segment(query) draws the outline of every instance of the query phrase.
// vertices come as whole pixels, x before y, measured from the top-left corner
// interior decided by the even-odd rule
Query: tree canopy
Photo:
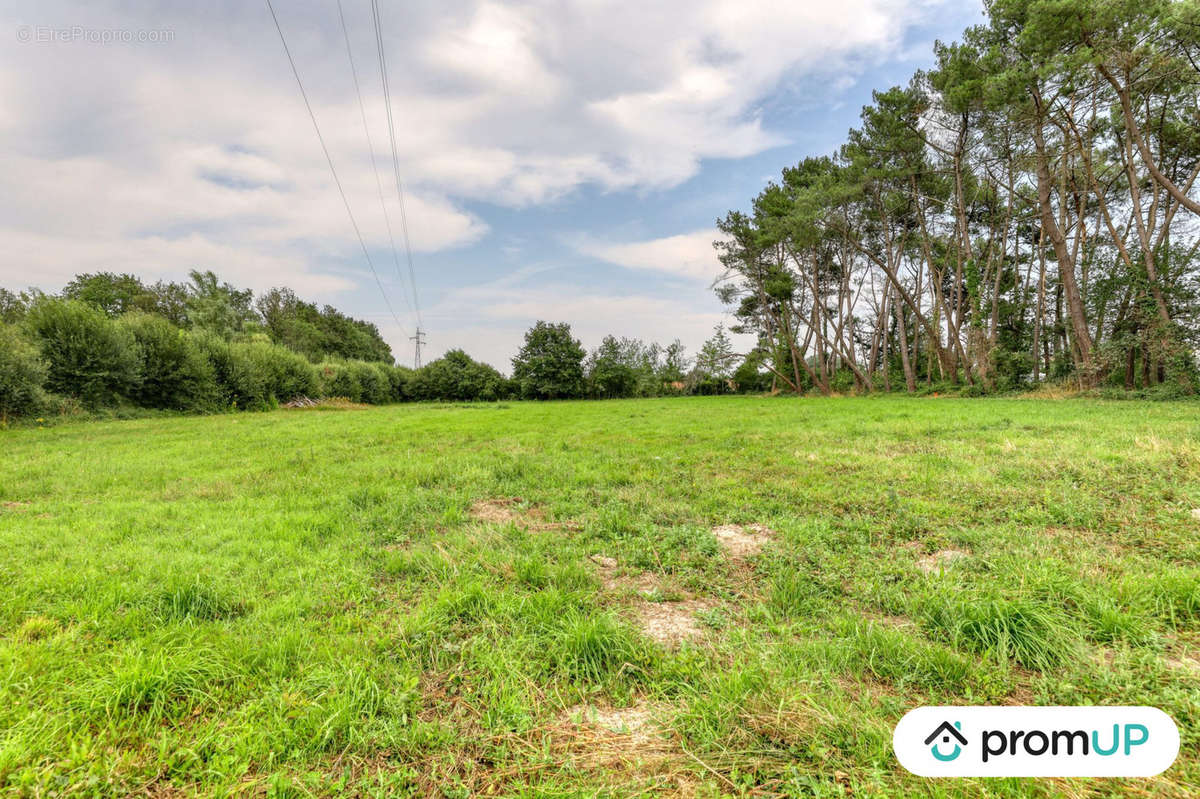
[[[893,374],[911,392],[921,383],[960,383],[979,391],[1018,387],[1048,377],[1069,377],[1085,387],[1108,382],[1129,388],[1168,385],[1173,391],[1195,392],[1200,228],[1195,186],[1200,169],[1200,32],[1196,4],[1169,0],[996,0],[986,3],[987,21],[966,31],[960,42],[936,44],[936,67],[906,84],[877,92],[837,153],[800,162],[754,198],[750,212],[732,211],[717,223],[724,239],[716,244],[725,273],[716,290],[738,319],[734,331],[754,334],[762,364],[790,389],[832,392],[842,380],[861,391],[891,388]]]

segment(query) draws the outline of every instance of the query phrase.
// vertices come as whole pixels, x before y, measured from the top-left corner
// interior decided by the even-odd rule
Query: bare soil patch
[[[1169,658],[1165,661],[1168,667],[1187,673],[1194,677],[1200,678],[1200,656],[1182,655],[1176,658]]]
[[[600,554],[594,554],[588,557],[589,559],[603,570],[615,570],[619,564],[614,558]]]
[[[522,507],[524,500],[519,497],[510,497],[506,498],[494,498],[476,501],[470,508],[470,516],[477,521],[493,524],[513,524],[528,531],[546,531],[566,529],[570,525],[545,520],[544,512],[536,507]]]
[[[758,553],[766,542],[773,538],[775,534],[773,530],[763,525],[755,524],[745,525],[729,524],[715,527],[711,530],[729,557],[735,560],[744,560]]]
[[[922,557],[917,562],[918,567],[926,574],[930,574],[943,571],[950,566],[969,557],[969,553],[955,549],[944,549]]]
[[[642,602],[637,605],[636,611],[639,624],[644,634],[656,642],[669,647],[677,646],[686,640],[693,640],[701,637],[705,631],[696,615],[714,609],[718,604],[714,601],[706,598],[667,602]]]
[[[576,705],[565,712],[566,720],[575,725],[592,727],[606,732],[629,737],[631,744],[651,743],[661,738],[662,728],[655,720],[652,708],[647,703],[640,703],[627,708],[601,708],[590,705]]]
[[[30,503],[19,501],[4,501],[0,503],[0,507],[4,508],[5,510],[18,512],[23,511],[28,507]]]
[[[669,587],[664,586],[657,575],[647,572],[642,572],[636,575],[619,575],[619,563],[613,558],[600,554],[592,554],[589,559],[595,564],[603,586],[607,591],[622,592],[635,592],[639,595],[630,608],[628,614],[646,636],[664,646],[673,647],[685,641],[700,638],[704,631],[697,614],[717,608],[719,602],[708,598],[688,598],[671,601],[652,601],[647,597],[673,592]]]

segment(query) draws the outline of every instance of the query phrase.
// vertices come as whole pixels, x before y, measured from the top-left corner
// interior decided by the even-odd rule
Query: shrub
[[[48,367],[46,385],[50,390],[77,398],[91,407],[112,403],[136,390],[141,380],[139,348],[131,332],[91,306],[76,301],[42,300],[31,308],[27,317],[28,328],[38,340],[42,356]]]
[[[410,399],[410,384],[414,373],[412,369],[400,366],[384,367],[387,373],[392,402],[402,402]]]
[[[255,407],[256,402],[261,403],[265,394],[265,381],[261,375],[255,374],[250,363],[245,358],[235,357],[232,345],[216,333],[200,330],[190,334],[197,347],[209,362],[213,370],[217,388],[217,400],[222,406]]]
[[[501,374],[491,366],[472,360],[463,350],[451,350],[442,357],[426,365],[412,374],[409,384],[410,397],[418,400],[493,401],[507,397],[509,384]]]
[[[45,402],[42,385],[46,377],[46,366],[39,356],[36,346],[24,338],[16,327],[0,324],[0,423],[12,415],[24,415],[36,412]]]
[[[316,394],[318,386],[315,367],[304,357],[282,346],[263,343],[252,344],[256,357],[266,364],[269,377],[268,389],[271,396],[280,401],[287,401],[300,396],[308,396]]]
[[[256,340],[227,343],[219,335],[209,331],[198,331],[192,336],[213,367],[221,403],[232,407],[262,410],[271,407],[274,403],[293,399],[299,396],[317,396],[319,390],[317,369],[302,356],[288,349],[265,340]]]
[[[345,369],[358,384],[360,388],[360,397],[358,401],[374,404],[384,404],[389,401],[391,392],[388,378],[379,365],[360,361],[351,361],[346,365]]]
[[[139,346],[141,383],[133,392],[133,398],[141,405],[154,408],[199,409],[210,407],[216,399],[218,391],[214,367],[194,339],[161,316],[144,313],[132,313],[121,318],[119,323],[131,333]]]
[[[230,347],[235,383],[243,392],[239,403],[245,407],[264,408],[276,402],[291,400],[299,396],[315,395],[318,388],[316,369],[302,356],[284,347],[264,341],[234,342]]]
[[[344,364],[334,363],[325,363],[318,366],[318,392],[323,397],[343,397],[354,402],[361,402],[363,390],[356,377]]]

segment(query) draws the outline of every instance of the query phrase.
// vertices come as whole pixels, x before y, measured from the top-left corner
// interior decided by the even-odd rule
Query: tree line
[[[803,159],[755,197],[749,212],[732,211],[717,223],[725,239],[715,244],[724,270],[715,290],[737,317],[736,331],[756,336],[753,352],[779,388],[799,392],[906,390],[957,384],[970,393],[1018,389],[1047,380],[1069,380],[1078,385],[1189,394],[1197,391],[1200,217],[1200,4],[1167,0],[992,0],[985,4],[986,22],[966,30],[960,42],[936,44],[934,69],[917,73],[907,85],[877,92],[836,154]]]
[[[275,288],[259,296],[221,281],[212,271],[193,271],[185,283],[159,282],[149,286],[130,274],[99,273],[78,275],[55,296],[32,290],[18,294],[0,287],[0,423],[12,417],[131,407],[201,412],[271,408],[298,398],[338,398],[370,404],[410,401],[492,401],[512,398],[543,399],[636,397],[688,393],[723,393],[733,390],[735,355],[721,327],[693,360],[678,340],[665,347],[610,335],[590,354],[572,334],[569,324],[539,322],[528,331],[510,377],[456,349],[416,370],[398,365],[375,325],[299,299],[289,288]],[[763,387],[747,377],[742,389],[752,390]]]

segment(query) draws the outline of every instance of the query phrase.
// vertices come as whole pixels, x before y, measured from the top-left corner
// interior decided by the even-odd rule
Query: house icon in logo
[[[924,740],[924,744],[931,746],[931,754],[939,761],[947,762],[955,760],[961,754],[961,747],[967,744],[967,740],[961,732],[961,722],[957,721],[952,724],[944,721]],[[939,749],[939,743],[949,744],[952,737],[956,740],[953,750],[950,754],[943,754]],[[934,743],[939,737],[940,741]]]

